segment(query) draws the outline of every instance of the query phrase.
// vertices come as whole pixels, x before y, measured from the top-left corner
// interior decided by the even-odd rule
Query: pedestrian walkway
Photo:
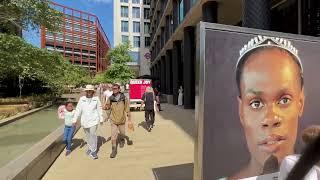
[[[65,151],[59,156],[43,178],[46,180],[67,179],[114,180],[181,180],[192,180],[192,166],[194,154],[194,129],[195,125],[194,118],[194,110],[186,110],[176,106],[165,104],[162,111],[156,115],[155,128],[150,133],[145,130],[144,116],[144,112],[133,112],[132,117],[135,124],[135,130],[133,133],[127,132],[134,142],[132,146],[126,146],[122,149],[118,148],[118,156],[114,159],[109,158],[111,150],[111,143],[109,139],[110,135],[110,124],[106,123],[98,129],[99,142],[100,146],[98,154],[99,160],[93,160],[85,155],[86,146],[83,147],[80,145],[85,134],[81,128],[74,138],[74,144],[75,148],[69,157],[65,157]]]

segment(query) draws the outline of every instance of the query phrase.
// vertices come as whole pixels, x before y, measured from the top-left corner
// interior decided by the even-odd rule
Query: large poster
[[[209,180],[216,179],[239,179],[275,173],[276,175],[283,159],[289,155],[299,155],[304,147],[301,137],[301,131],[308,126],[320,124],[320,85],[319,81],[320,73],[320,43],[317,39],[305,36],[293,35],[228,26],[204,23],[199,25],[198,37],[197,78],[196,115],[198,136],[196,140],[195,171],[195,179]]]

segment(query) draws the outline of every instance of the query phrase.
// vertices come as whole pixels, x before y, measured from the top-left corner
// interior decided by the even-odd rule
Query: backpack
[[[144,100],[142,101],[146,102],[146,94],[149,92],[145,92],[144,95]],[[152,93],[153,97],[153,101],[155,101],[156,100],[155,95],[155,93]],[[150,93],[151,93],[151,92],[150,91]]]
[[[64,119],[64,112],[66,108],[65,105],[62,105],[58,107],[58,111],[57,112],[59,120],[60,119]]]
[[[120,97],[118,101],[117,101],[115,96],[114,95],[113,93],[109,98],[110,100],[110,105],[112,105],[112,103],[117,102],[117,103],[121,101],[125,104],[125,100],[126,98],[124,94],[122,93],[120,93]]]

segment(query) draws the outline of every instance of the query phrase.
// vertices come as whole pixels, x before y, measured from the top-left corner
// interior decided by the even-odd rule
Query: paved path
[[[114,159],[110,159],[109,155],[111,151],[111,142],[107,140],[110,136],[110,125],[107,123],[99,127],[98,132],[100,145],[102,143],[98,153],[99,159],[94,161],[85,155],[86,147],[81,147],[82,138],[84,137],[84,133],[81,128],[74,138],[75,148],[68,158],[62,153],[43,178],[47,180],[68,179],[85,179],[94,180],[98,179],[109,180],[178,180],[192,180],[192,166],[194,154],[194,110],[185,110],[176,106],[165,104],[162,108],[165,110],[156,115],[156,120],[155,127],[152,132],[148,132],[143,128],[144,122],[144,112],[133,112],[133,119],[135,123],[135,131],[132,133],[127,133],[135,143],[131,146],[126,145],[123,149],[118,148],[118,156]],[[142,127],[137,125],[142,122]]]

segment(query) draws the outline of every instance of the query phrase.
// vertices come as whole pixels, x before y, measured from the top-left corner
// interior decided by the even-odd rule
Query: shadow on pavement
[[[163,111],[158,112],[156,115],[155,120],[155,125],[157,122],[157,120],[159,120],[158,116],[160,116],[165,120],[170,120],[174,122],[180,127],[193,139],[194,139],[195,135],[195,125],[196,127],[195,120],[195,115],[194,110],[184,109],[180,106],[177,106],[169,104],[161,104]]]
[[[143,121],[139,123],[138,126],[139,128],[140,126],[143,127],[147,132],[147,125],[146,121]]]
[[[81,139],[74,138],[72,141],[71,151],[73,151],[77,148],[81,146],[81,145],[85,142]]]
[[[87,144],[83,139],[73,139],[73,146],[71,148],[72,151],[77,148],[77,147],[82,148]],[[111,137],[110,137],[107,139],[105,139],[105,138],[101,136],[97,136],[98,141],[97,144],[97,152],[99,152],[100,147],[104,144],[110,141],[111,139]]]
[[[153,170],[152,170],[156,180],[193,180],[193,167],[194,167],[193,163],[187,163],[189,164],[184,164],[172,166],[163,167],[157,168],[153,168]]]

